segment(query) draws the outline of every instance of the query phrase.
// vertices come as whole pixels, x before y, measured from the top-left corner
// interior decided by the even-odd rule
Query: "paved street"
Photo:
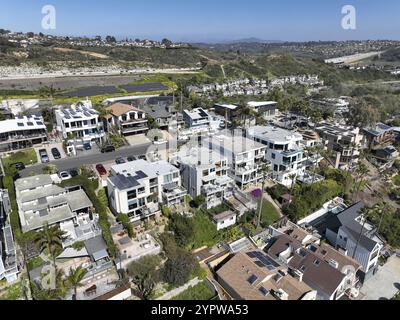
[[[134,146],[121,148],[115,152],[110,153],[98,154],[93,154],[85,156],[77,157],[72,157],[49,162],[57,166],[58,170],[62,171],[74,168],[78,168],[83,165],[91,165],[111,161],[119,157],[127,157],[131,155],[138,155],[145,154],[147,150],[151,144],[145,144]],[[25,170],[21,171],[21,176],[24,177],[28,176],[30,172],[35,172],[33,173],[39,174],[43,173],[42,168],[49,164],[41,164],[41,163],[26,168]]]

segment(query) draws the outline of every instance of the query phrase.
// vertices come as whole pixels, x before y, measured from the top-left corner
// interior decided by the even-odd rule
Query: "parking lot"
[[[400,291],[400,258],[395,255],[388,259],[388,261],[385,265],[380,267],[378,273],[366,282],[361,289],[361,300],[385,300],[393,298],[396,293]]]

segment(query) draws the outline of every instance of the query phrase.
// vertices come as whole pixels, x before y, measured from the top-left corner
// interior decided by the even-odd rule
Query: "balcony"
[[[182,202],[183,198],[183,197],[187,195],[187,191],[182,187],[178,186],[174,183],[170,183],[172,184],[164,185],[163,188],[162,194],[164,202],[169,205],[170,204],[174,204]]]

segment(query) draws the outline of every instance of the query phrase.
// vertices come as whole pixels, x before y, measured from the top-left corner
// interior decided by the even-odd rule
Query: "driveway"
[[[126,141],[128,142],[130,146],[134,146],[146,144],[152,142],[143,134],[138,134],[140,135],[125,136]]]
[[[52,148],[57,148],[60,153],[61,157],[61,159],[63,159],[67,157],[64,151],[63,147],[62,142],[52,142],[54,143],[43,144],[40,146],[35,146],[34,149],[37,155],[38,161],[41,162],[39,152],[40,149],[44,149],[46,150],[49,157],[50,161],[54,161],[55,160],[53,155],[51,151]]]
[[[396,293],[400,291],[400,257],[392,256],[384,266],[380,267],[378,273],[366,282],[361,289],[361,294],[365,296],[361,300],[384,300],[393,298]]]

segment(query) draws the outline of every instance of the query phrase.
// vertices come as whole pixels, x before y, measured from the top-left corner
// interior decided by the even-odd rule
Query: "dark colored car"
[[[52,148],[51,151],[54,158],[54,159],[58,160],[56,159],[61,159],[61,155],[58,149],[56,148]]]
[[[139,154],[138,159],[144,160],[148,160],[147,159],[146,155],[140,155]]]
[[[84,143],[83,146],[84,150],[91,150],[92,148],[90,143]]]
[[[136,156],[130,156],[128,157],[127,158],[128,162],[132,162],[138,159],[137,158]]]
[[[97,166],[96,164],[96,169],[100,175],[100,176],[104,176],[107,175],[107,171],[103,165],[102,164],[98,164]]]
[[[16,162],[18,163],[11,164],[11,167],[14,167],[18,170],[24,170],[25,168],[25,167],[24,163],[20,162]]]
[[[69,175],[70,173],[71,177],[75,177],[79,175],[80,174],[78,169],[74,168],[69,170]]]
[[[127,162],[121,157],[120,157],[115,160],[116,164],[123,164]]]
[[[108,153],[113,152],[115,151],[115,147],[111,145],[108,146],[104,147],[101,149],[102,154],[103,153]]]

